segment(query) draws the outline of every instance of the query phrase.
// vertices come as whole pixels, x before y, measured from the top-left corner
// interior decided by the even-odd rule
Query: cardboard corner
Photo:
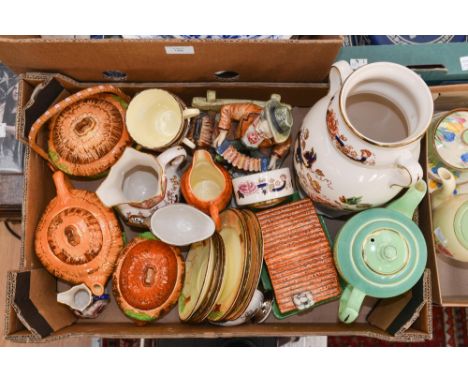
[[[61,329],[73,324],[77,319],[71,311],[65,306],[57,302],[56,297],[56,279],[44,269],[40,268],[27,271],[15,272],[12,273],[15,280],[15,286],[12,292],[14,296],[12,300],[13,307],[21,323],[34,335],[43,338]]]

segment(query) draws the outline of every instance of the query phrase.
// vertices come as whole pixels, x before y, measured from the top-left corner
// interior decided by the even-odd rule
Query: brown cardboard
[[[301,40],[140,40],[107,39],[103,40],[80,40],[29,38],[13,38],[4,36],[0,38],[0,60],[18,74],[32,71],[59,72],[81,81],[110,81],[103,73],[116,70],[125,74],[124,81],[133,82],[155,81],[168,82],[210,82],[223,81],[216,73],[227,71],[238,73],[232,80],[246,82],[320,82],[325,80],[330,66],[335,59],[342,44],[342,39],[335,36]],[[195,54],[167,54],[165,48],[169,46],[192,46]]]
[[[425,295],[424,307],[415,326],[392,337],[383,330],[369,325],[366,321],[366,317],[375,303],[375,299],[367,299],[356,323],[352,325],[346,325],[339,322],[337,317],[338,301],[318,307],[309,312],[279,321],[272,316],[263,325],[249,325],[234,327],[218,327],[210,325],[190,325],[179,323],[176,309],[161,320],[144,327],[137,327],[121,313],[113,301],[96,320],[78,320],[75,324],[56,331],[41,341],[48,341],[57,337],[80,336],[97,336],[131,338],[143,337],[154,338],[206,337],[259,336],[343,335],[359,335],[394,341],[421,341],[431,338],[431,302],[430,293]],[[50,171],[42,158],[27,150],[26,159],[22,257],[18,259],[23,269],[40,268],[41,266],[34,253],[33,247],[34,231],[38,221],[47,204],[55,196]],[[309,107],[328,90],[321,84],[287,84],[245,83],[215,84],[220,97],[236,97],[247,98],[268,99],[270,92],[275,91],[281,94],[286,102],[294,104],[291,100],[297,100],[299,104]],[[194,95],[203,96],[207,89],[212,89],[213,83],[181,84],[148,83],[142,84],[120,84],[130,95],[144,88],[158,86],[169,89],[189,103]],[[27,74],[21,78],[20,83],[18,127],[20,136],[25,129],[25,108],[31,96],[38,87],[50,80],[50,76],[42,74]],[[39,341],[39,337],[19,325],[18,319],[10,312],[6,320],[8,339],[24,342]],[[79,83],[57,74],[54,78],[69,92],[92,85],[87,83]],[[35,99],[39,98],[41,93],[37,92]],[[54,94],[49,100],[53,103]],[[302,111],[296,114],[306,114]],[[43,140],[47,134],[43,133]]]
[[[423,230],[428,245],[429,257],[428,265],[431,269],[432,273],[432,279],[433,297],[435,302],[445,307],[468,307],[468,264],[455,261],[442,256],[437,255],[434,250],[435,246],[434,238],[432,232],[432,215],[429,196],[426,196],[422,202],[420,211]],[[446,111],[461,107],[468,107],[468,85],[464,84],[455,85],[435,86],[431,88],[435,102],[435,112]],[[426,163],[428,139],[422,146],[422,156],[425,178],[427,181],[427,167]]]
[[[18,318],[33,334],[42,338],[50,334],[70,325],[76,321],[76,318],[70,310],[64,305],[57,302],[56,291],[56,279],[44,269],[40,268],[27,271],[12,273],[15,285],[13,306]]]

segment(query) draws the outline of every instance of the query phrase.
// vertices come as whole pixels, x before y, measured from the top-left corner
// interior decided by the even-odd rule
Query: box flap
[[[56,279],[45,270],[41,268],[22,272],[13,272],[16,276],[16,285],[14,291],[13,305],[19,319],[32,333],[42,338],[47,336],[52,333],[73,324],[77,320],[73,313],[64,305],[57,302],[56,293]]]
[[[447,81],[468,81],[468,43],[449,43],[447,44],[394,45],[364,46],[344,47],[340,52],[338,59],[347,60],[353,66],[359,66],[363,64],[381,61],[385,61],[394,62],[409,67],[418,73],[426,82],[436,84]]]
[[[387,332],[392,335],[403,334],[417,319],[424,305],[431,304],[428,300],[428,290],[430,294],[430,271],[427,269],[421,278],[411,290],[404,294],[393,298],[380,300],[367,317],[367,321],[371,324]]]
[[[320,82],[325,80],[342,44],[342,39],[337,37],[303,40],[113,40],[50,40],[38,38],[18,39],[1,37],[0,42],[0,59],[17,74],[32,71],[54,72],[61,73],[80,81],[122,81],[137,82],[148,81],[175,82],[179,81],[194,82],[206,81],[311,82]]]

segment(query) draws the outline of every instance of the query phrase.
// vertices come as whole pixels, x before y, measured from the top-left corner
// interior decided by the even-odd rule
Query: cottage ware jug
[[[179,201],[180,191],[180,180],[177,171],[187,155],[185,149],[180,146],[176,146],[165,151],[157,157],[140,152],[132,148],[127,148],[121,158],[111,169],[107,177],[96,192],[101,201],[108,207],[117,207],[119,212],[129,225],[141,227],[146,227],[145,219],[150,217],[157,209]]]
[[[294,149],[294,162],[300,185],[310,198],[327,208],[332,214],[338,211],[357,211],[381,205],[389,201],[404,188],[415,184],[422,176],[422,169],[418,162],[420,147],[420,140],[426,131],[431,121],[433,110],[433,103],[430,91],[421,78],[410,70],[398,64],[383,62],[369,64],[353,71],[347,62],[341,61],[333,65],[330,72],[330,89],[327,95],[314,105],[305,118]]]
[[[84,190],[73,189],[70,185],[62,172],[58,171],[53,174],[53,178],[57,191],[57,195],[48,205],[37,227],[35,237],[35,252],[39,259],[47,270],[55,276],[73,284],[79,284],[84,283],[91,291],[93,295],[100,296],[104,293],[104,287],[114,268],[114,264],[123,245],[122,233],[117,219],[112,210],[104,206],[94,193]]]
[[[456,187],[456,181],[454,176],[451,172],[444,168],[439,168],[438,175],[442,182],[442,187],[431,194],[431,204],[433,212],[433,230],[437,252],[463,262],[468,262],[468,194],[462,194],[454,195],[454,191]]]
[[[32,149],[56,168],[70,175],[89,177],[94,177],[102,174],[106,171],[119,159],[125,148],[131,144],[131,139],[127,131],[125,123],[125,110],[129,97],[116,87],[109,85],[101,85],[85,89],[73,94],[51,107],[39,118],[35,122],[31,128],[29,136],[29,143]],[[47,122],[49,125],[48,154],[37,143],[38,134],[40,130]]]
[[[427,184],[421,179],[401,197],[390,204],[385,208],[374,208],[359,213],[352,217],[341,229],[336,238],[334,246],[334,257],[337,268],[342,276],[348,283],[340,299],[339,317],[342,322],[351,323],[357,319],[363,300],[366,295],[378,298],[388,298],[400,295],[412,288],[424,273],[427,257],[427,249],[424,237],[418,226],[412,220],[413,213],[427,191]]]
[[[227,171],[221,166],[214,162],[209,152],[205,150],[198,150],[194,152],[192,164],[183,175],[181,181],[181,187],[182,193],[187,202],[204,212],[210,215],[215,223],[217,230],[219,230],[221,223],[219,216],[219,212],[225,208],[230,201],[232,196],[232,182],[231,177]]]

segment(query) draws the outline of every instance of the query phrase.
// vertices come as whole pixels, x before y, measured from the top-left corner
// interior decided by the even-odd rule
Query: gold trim
[[[445,161],[438,152],[435,143],[435,133],[438,127],[445,118],[450,115],[457,112],[468,112],[468,108],[456,108],[446,112],[436,119],[435,116],[431,122],[429,129],[429,133],[428,135],[430,139],[432,147],[439,160],[446,166],[457,170],[464,171],[468,170],[466,167],[458,167],[451,164]],[[435,175],[439,176],[436,173]]]
[[[409,141],[404,143],[384,143],[372,140],[373,139],[368,138],[361,133],[352,125],[344,111],[345,109],[343,105],[343,89],[347,81],[357,72],[365,68],[370,65],[376,64],[377,63],[373,63],[366,65],[362,66],[356,69],[343,81],[339,94],[339,109],[345,123],[356,136],[366,142],[375,146],[382,147],[403,147],[422,139],[432,123],[432,118],[421,133]],[[425,84],[423,80],[413,72],[410,70],[413,74]],[[393,65],[401,66],[397,64]],[[431,98],[432,101],[432,95]]]

